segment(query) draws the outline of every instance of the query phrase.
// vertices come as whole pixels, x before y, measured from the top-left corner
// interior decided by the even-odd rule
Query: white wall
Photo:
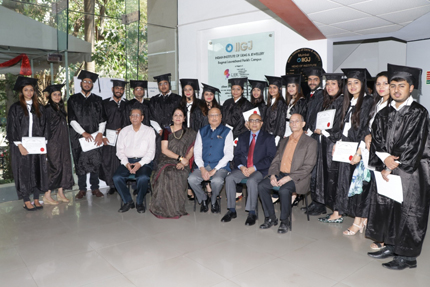
[[[202,82],[208,83],[208,55],[207,44],[209,40],[265,32],[275,31],[275,70],[272,75],[284,75],[286,62],[291,53],[300,48],[310,48],[316,50],[322,58],[324,70],[331,71],[332,67],[331,42],[327,40],[308,41],[295,32],[260,9],[262,5],[259,1],[232,0],[203,1],[199,0],[178,0],[178,26],[179,72],[179,78],[197,78]]]
[[[430,70],[430,53],[429,55],[430,47],[430,40],[422,40],[424,41],[407,42],[407,58],[406,62],[408,66],[417,67],[423,69],[421,80],[421,86],[420,91],[421,95],[418,99],[420,103],[428,109],[426,110],[430,110],[430,84],[426,84],[425,79],[426,81],[426,72]]]

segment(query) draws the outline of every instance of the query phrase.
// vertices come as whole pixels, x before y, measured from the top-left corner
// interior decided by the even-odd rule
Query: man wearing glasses
[[[246,220],[245,225],[254,225],[257,218],[255,210],[258,202],[258,184],[267,174],[271,163],[276,153],[275,137],[266,132],[261,130],[263,123],[261,116],[257,114],[252,114],[249,118],[249,125],[250,131],[241,134],[238,138],[237,146],[234,151],[234,158],[233,165],[235,170],[227,176],[226,181],[227,206],[228,211],[220,222],[228,222],[237,217],[236,208],[236,184],[240,183],[243,179],[247,179],[246,183],[248,195],[245,209],[249,212]]]
[[[126,109],[126,115],[129,115],[131,110],[136,108],[141,110],[144,117],[142,124],[150,126],[149,111],[149,101],[144,99],[147,94],[147,81],[141,80],[130,80],[130,86],[133,90],[134,99],[127,102]],[[131,125],[131,123],[127,116],[127,125]]]
[[[208,212],[209,201],[211,204],[211,209],[212,213],[219,213],[220,209],[216,199],[220,192],[224,183],[224,179],[231,170],[228,163],[233,159],[233,135],[231,129],[221,124],[222,118],[220,109],[216,108],[211,108],[208,113],[208,118],[209,124],[199,130],[196,139],[194,147],[194,160],[197,167],[189,177],[188,181],[198,200],[201,205],[200,212]],[[212,192],[211,199],[203,191],[201,183],[204,181],[210,181]]]

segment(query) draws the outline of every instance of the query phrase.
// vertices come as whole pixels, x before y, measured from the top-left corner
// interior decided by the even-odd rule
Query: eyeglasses
[[[297,124],[302,122],[299,120],[295,121],[291,121],[290,119],[289,123],[292,124]]]
[[[140,117],[143,115],[139,114],[133,114],[129,117]]]
[[[218,117],[222,114],[210,114],[207,116],[212,117]]]
[[[143,91],[145,89],[141,88],[136,88],[133,90],[138,91]]]
[[[166,86],[170,84],[167,82],[161,82],[163,83],[159,83],[158,86]]]
[[[262,121],[259,119],[250,119],[249,122],[252,123],[258,123]]]
[[[90,84],[94,83],[91,81],[85,80],[81,81],[84,83]]]

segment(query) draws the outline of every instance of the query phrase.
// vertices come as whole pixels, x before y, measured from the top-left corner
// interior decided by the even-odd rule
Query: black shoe
[[[289,224],[287,222],[281,221],[280,225],[277,232],[281,234],[286,233],[287,233],[287,232],[289,228]]]
[[[235,212],[233,212],[229,210],[228,211],[223,217],[221,220],[221,222],[230,222],[232,218],[237,218],[237,213]]]
[[[291,207],[297,206],[300,201],[304,200],[304,195],[297,195],[294,201],[292,202]],[[306,208],[305,209],[306,211]]]
[[[211,206],[211,212],[214,213],[220,213],[220,210],[219,205],[217,200],[214,205],[213,203]]]
[[[200,212],[204,212],[204,213],[208,212],[209,209],[206,201],[204,199],[201,203],[201,205]]]
[[[267,229],[273,226],[276,226],[278,223],[278,219],[273,220],[269,218],[265,218],[264,224],[260,225],[260,229]]]
[[[191,195],[187,194],[188,200],[190,201],[194,201],[194,195]]]
[[[245,223],[245,225],[250,226],[254,225],[255,224],[257,219],[257,215],[255,214],[253,214],[249,213]]]
[[[317,216],[328,213],[326,211],[326,210],[325,206],[317,207],[316,206],[311,210],[310,210],[307,212],[304,213],[311,215],[312,216]]]
[[[311,211],[316,206],[313,201],[308,205],[308,211]],[[305,207],[301,207],[300,209],[301,211],[305,211],[306,213],[306,205]]]
[[[145,213],[145,206],[142,204],[136,204],[136,209],[138,213]]]
[[[117,191],[115,187],[114,187],[110,188],[110,190],[108,192],[109,195],[112,195]]]
[[[369,256],[376,259],[383,259],[394,256],[394,253],[392,249],[390,248],[385,247],[385,248],[378,250],[380,251],[373,252],[369,252],[367,253],[368,255]]]
[[[22,207],[28,211],[34,211],[38,209],[36,207],[30,208],[29,208],[25,205]]]
[[[121,213],[127,212],[130,208],[131,209],[135,208],[135,205],[133,201],[130,202],[125,204],[122,204],[120,209],[117,211]]]
[[[417,261],[415,260],[407,260],[403,257],[399,256],[395,256],[393,260],[389,262],[385,263],[382,264],[383,267],[393,270],[402,270],[406,268],[416,268],[417,266]]]

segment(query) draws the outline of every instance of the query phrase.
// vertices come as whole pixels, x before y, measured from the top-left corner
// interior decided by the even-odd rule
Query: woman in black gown
[[[368,124],[370,112],[373,104],[373,97],[366,94],[366,79],[371,77],[366,69],[342,69],[347,78],[346,88],[344,94],[341,128],[342,132],[341,139],[342,141],[359,143],[364,140],[365,136],[369,134]],[[360,215],[368,212],[368,204],[365,203],[366,199],[366,192],[349,197],[348,195],[354,170],[361,161],[361,150],[357,144],[357,149],[350,162],[346,163],[339,162],[339,167],[338,178],[336,186],[336,196],[334,208],[334,212],[328,216],[320,218],[320,221],[328,223],[342,223],[344,214],[355,216],[354,224],[350,227],[348,231],[356,233],[358,231],[362,232],[366,223],[366,219],[361,217]],[[356,201],[357,210],[353,210],[350,208],[351,200]],[[335,151],[336,144],[333,148]]]
[[[48,103],[45,107],[47,126],[49,129],[49,138],[47,146],[48,169],[49,181],[49,189],[44,196],[44,204],[56,205],[60,202],[70,202],[64,195],[64,189],[72,189],[74,182],[72,171],[72,166],[69,142],[69,138],[67,120],[66,118],[67,114],[64,107],[61,90],[64,85],[49,85],[43,92],[49,92],[48,100],[49,99]],[[51,198],[51,191],[58,188],[57,201]]]
[[[290,75],[286,75],[282,76],[282,78],[286,87],[287,94],[286,95],[286,102],[288,106],[286,117],[288,123],[291,115],[296,113],[301,114],[306,119],[307,107],[307,102],[305,98],[301,89],[301,74],[292,74]],[[286,127],[287,131],[286,135],[290,134],[289,125],[287,123]]]
[[[232,128],[233,134],[233,138],[235,139],[242,133],[247,131],[245,124],[245,120],[243,116],[243,112],[245,112],[253,108],[252,104],[243,96],[245,83],[247,83],[247,78],[233,78],[228,80],[228,83],[231,84],[231,91],[232,97],[224,102],[222,106],[222,118],[223,124],[227,125]]]
[[[285,134],[286,126],[287,105],[282,94],[282,77],[265,76],[269,83],[268,94],[267,109],[263,118],[263,123],[262,130],[263,130],[273,135],[279,139],[283,138]]]
[[[27,150],[22,144],[22,137],[41,137],[48,138],[48,130],[46,127],[46,121],[43,106],[39,105],[36,91],[38,79],[23,77],[19,76],[14,86],[14,90],[19,92],[19,101],[11,105],[8,113],[7,122],[7,137],[10,148],[13,174],[18,197],[24,201],[24,208],[29,211],[43,208],[39,201],[39,193],[48,191],[48,182],[46,154],[29,154]],[[31,204],[30,197],[33,193],[34,206]]]
[[[191,128],[196,131],[198,131],[200,125],[194,126],[198,122],[192,118],[197,114],[193,112],[198,108],[200,104],[200,100],[196,98],[196,94],[199,90],[199,84],[197,79],[179,79],[182,87],[182,96],[180,106],[182,110],[186,112],[186,121],[185,123],[187,128]]]
[[[267,106],[265,102],[265,97],[264,92],[265,90],[268,86],[266,81],[250,80],[249,79],[249,84],[250,82],[252,88],[251,93],[251,104],[252,104],[254,108],[258,108],[259,112],[262,117],[264,116],[267,109]]]
[[[197,131],[208,124],[208,120],[207,116],[210,109],[214,107],[221,109],[221,108],[216,99],[216,93],[220,93],[219,89],[206,84],[202,83],[203,87],[203,91],[202,94],[201,99],[198,106],[194,111],[192,117],[192,126],[196,132]]]

